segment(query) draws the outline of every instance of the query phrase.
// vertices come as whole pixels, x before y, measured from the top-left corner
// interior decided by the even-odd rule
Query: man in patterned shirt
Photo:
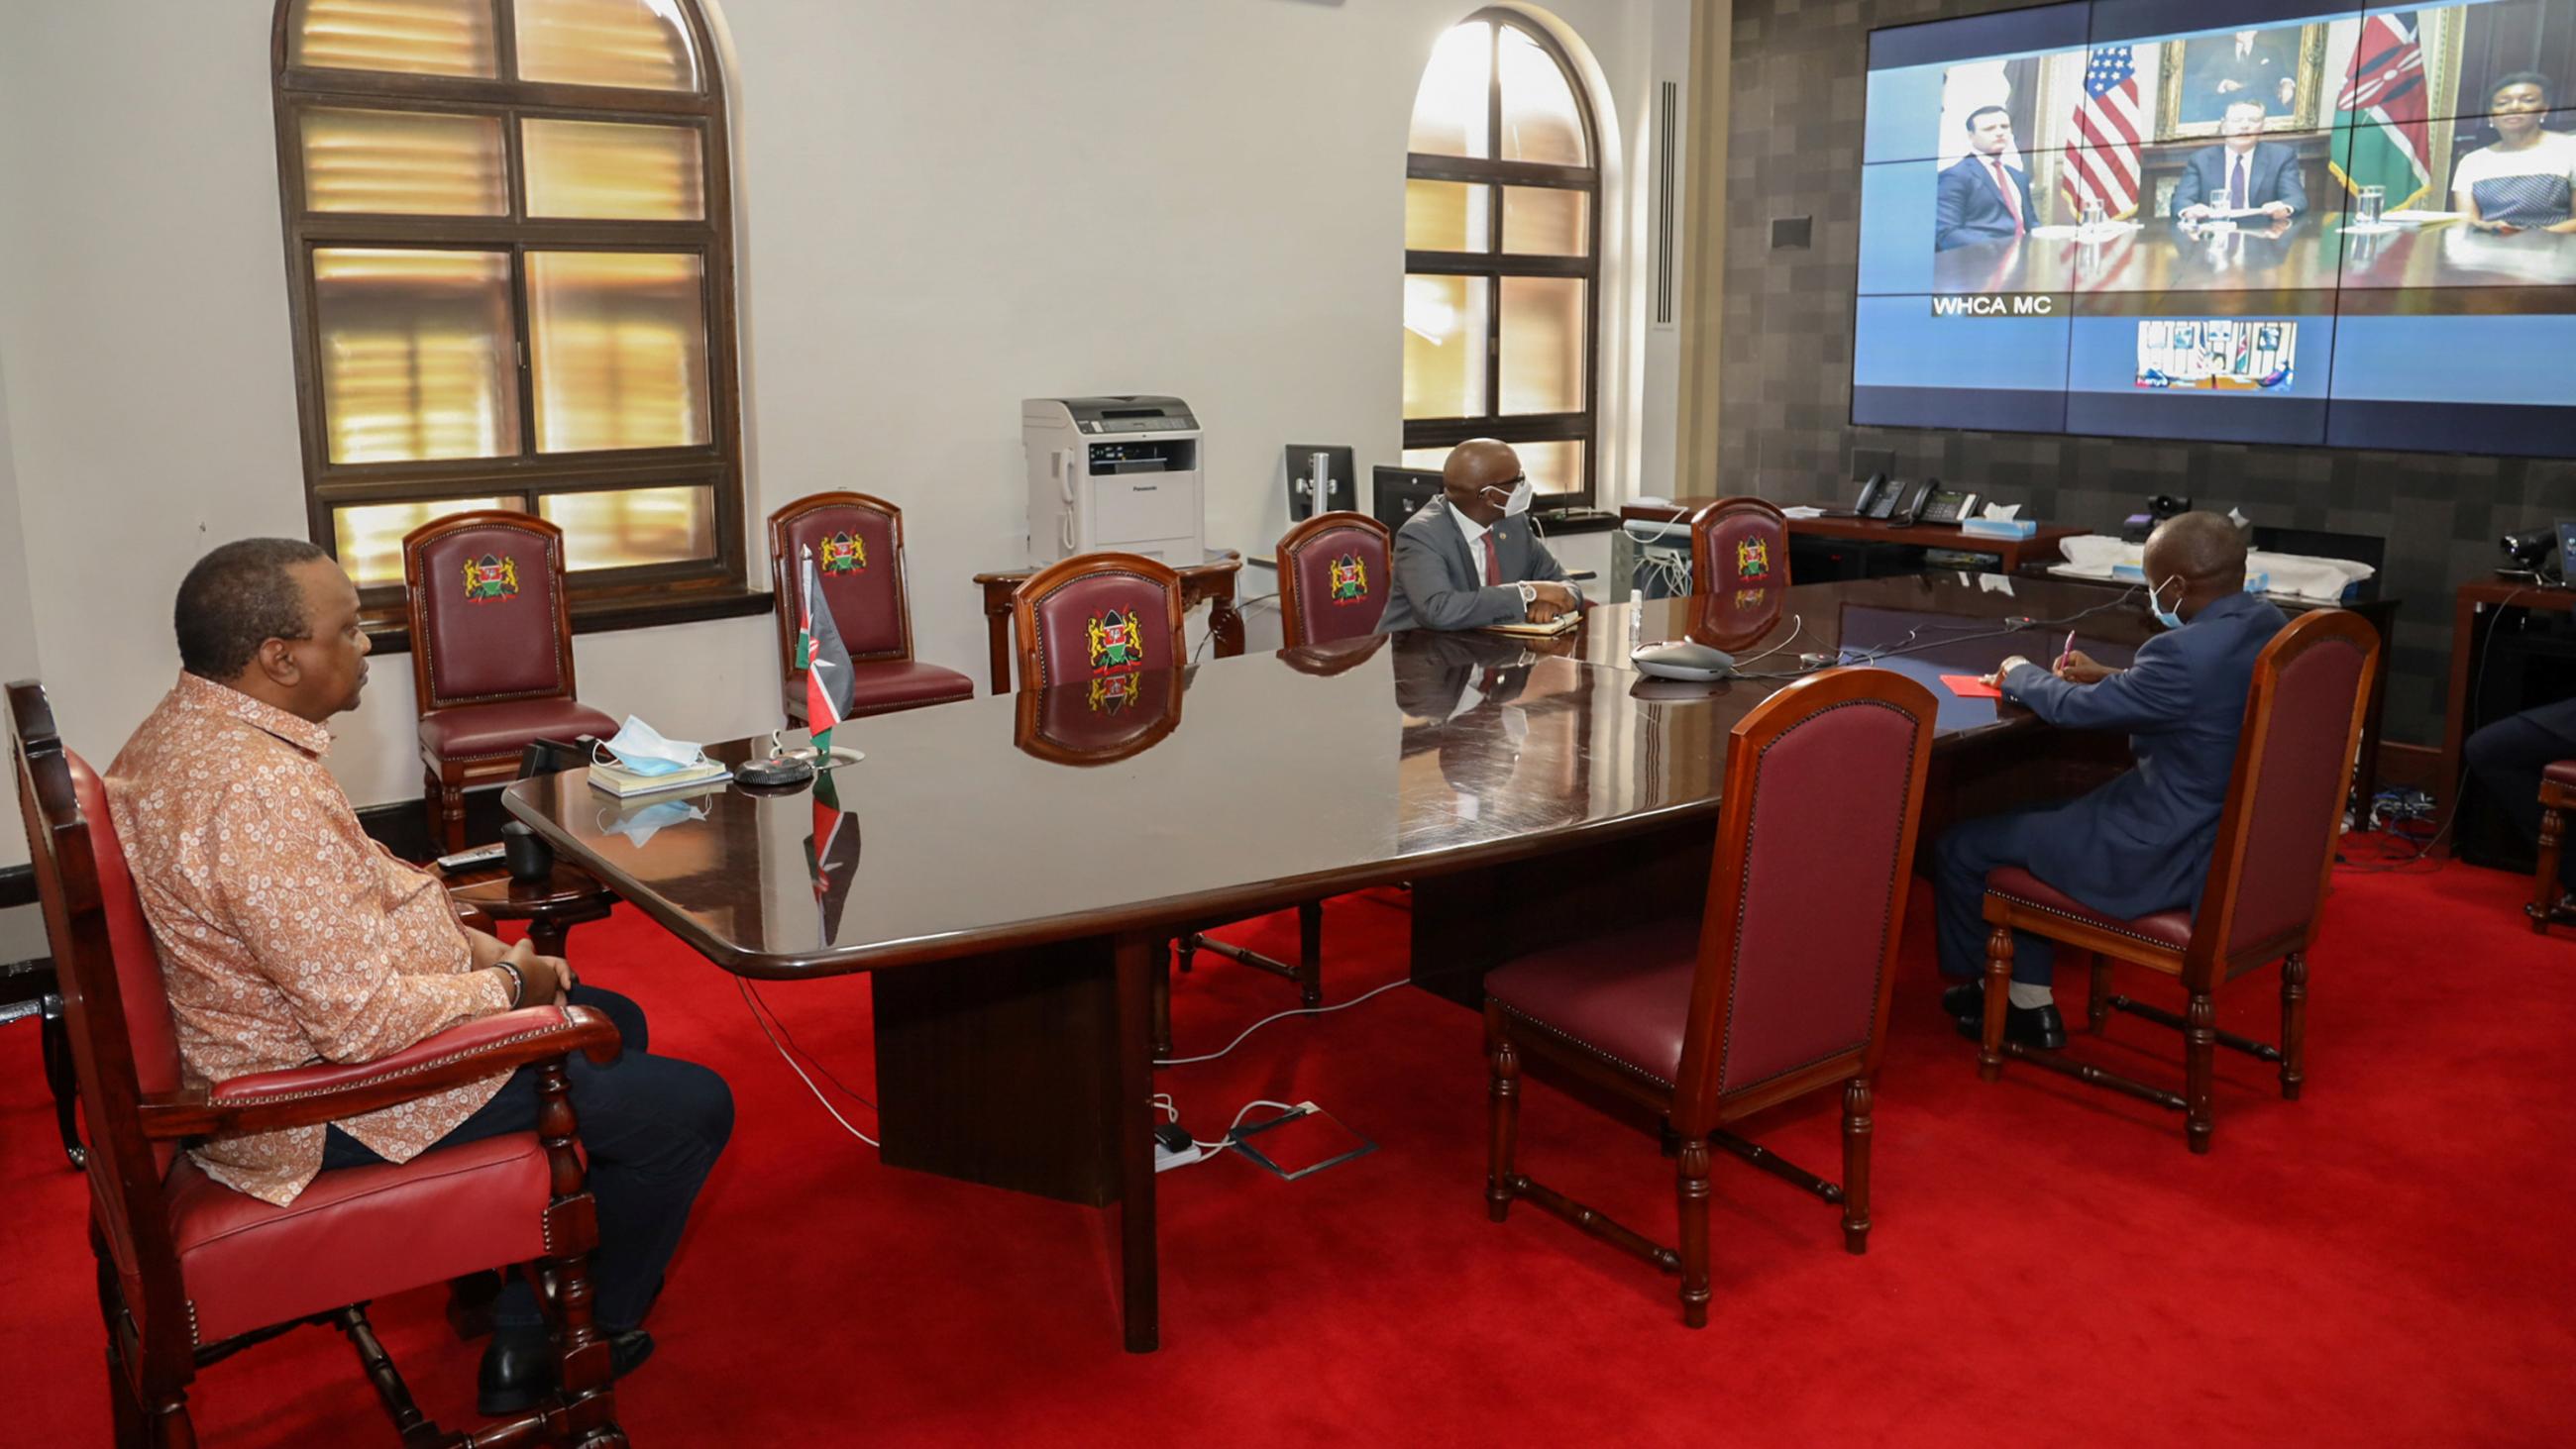
[[[110,808],[159,949],[186,1080],[195,1087],[315,1062],[371,1062],[452,1025],[522,1005],[566,1000],[604,1010],[621,1030],[622,1055],[605,1068],[574,1057],[568,1075],[597,1210],[601,1244],[591,1260],[598,1318],[622,1374],[652,1351],[641,1325],[698,1191],[730,1133],[733,1106],[725,1082],[706,1067],[648,1054],[646,1019],[632,1000],[575,982],[565,962],[461,926],[439,881],[372,842],[323,760],[332,741],[323,721],[356,707],[368,673],[357,589],[328,555],[302,541],[251,539],[221,546],[197,562],[181,585],[174,614],[183,674],[115,760],[106,779]],[[321,1170],[410,1159],[431,1147],[535,1129],[538,1106],[533,1067],[316,1128],[290,1129],[196,1145],[190,1154],[213,1179],[272,1204],[289,1205]],[[532,1289],[514,1280],[496,1309],[496,1337],[483,1362],[480,1406],[487,1415],[519,1412],[547,1392],[553,1363]]]

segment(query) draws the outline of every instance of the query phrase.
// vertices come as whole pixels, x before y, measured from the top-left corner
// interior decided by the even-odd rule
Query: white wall
[[[968,575],[1021,557],[1021,397],[1151,390],[1186,396],[1208,429],[1210,540],[1263,551],[1286,525],[1279,453],[1288,440],[1350,442],[1366,467],[1399,451],[1402,160],[1412,93],[1433,43],[1475,0],[725,0],[735,110],[750,518],[818,488],[861,487],[905,505],[920,654],[982,676],[983,629]],[[79,5],[12,4],[0,68],[0,386],[25,538],[0,568],[0,612],[14,583],[73,746],[103,760],[176,672],[167,601],[186,565],[215,541],[304,529],[268,71],[268,0],[85,0]],[[1602,378],[1617,436],[1603,460],[1606,496],[1671,489],[1643,460],[1670,457],[1672,334],[1645,334],[1641,249],[1653,77],[1680,77],[1688,19],[1683,0],[1562,0],[1552,12],[1586,47],[1616,135]],[[578,639],[583,697],[690,738],[747,733],[776,723],[771,622],[756,618]],[[340,721],[334,768],[361,804],[417,795],[407,662],[380,660],[363,709]]]

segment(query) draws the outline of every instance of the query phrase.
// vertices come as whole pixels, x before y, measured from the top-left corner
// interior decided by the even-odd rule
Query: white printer
[[[1023,438],[1029,477],[1028,559],[1036,567],[1079,553],[1122,551],[1140,554],[1176,568],[1200,562],[1204,555],[1204,508],[1200,429],[1187,405],[1175,397],[1138,395],[1025,400],[1023,404]]]

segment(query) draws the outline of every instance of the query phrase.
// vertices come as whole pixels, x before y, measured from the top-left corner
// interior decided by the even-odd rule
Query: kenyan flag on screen
[[[2428,165],[2429,143],[2423,55],[2414,12],[2378,12],[2367,15],[2357,43],[2354,70],[2336,105],[2335,126],[2350,129],[2350,152],[2332,170],[2355,195],[2366,185],[2382,186],[2388,210],[2416,205],[2435,186]]]

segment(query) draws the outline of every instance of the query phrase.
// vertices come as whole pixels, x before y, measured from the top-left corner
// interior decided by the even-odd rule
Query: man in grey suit
[[[1379,633],[1411,628],[1457,630],[1502,623],[1546,622],[1580,606],[1580,596],[1555,558],[1531,530],[1526,512],[1533,490],[1512,448],[1494,439],[1473,439],[1456,446],[1444,464],[1444,499],[1422,507],[1396,534],[1393,551],[1394,589],[1378,625]]]
[[[2062,729],[2127,730],[2136,767],[2068,804],[1969,821],[1943,835],[1934,855],[1939,971],[1953,982],[1941,1003],[1968,1036],[1981,1030],[1987,934],[1981,911],[1988,871],[2014,864],[2089,907],[2126,919],[2170,909],[2196,910],[2231,782],[2255,658],[2286,622],[2272,603],[2244,591],[2246,550],[2231,519],[2199,510],[2169,519],[2152,533],[2143,555],[2151,610],[2166,628],[2139,648],[2129,669],[2110,669],[2072,651],[2048,667],[2018,657],[2006,660],[1995,678],[2003,696]],[[2048,942],[2025,934],[2016,937],[2006,1037],[2042,1050],[2063,1047],[2067,1036],[2050,989],[2052,964]]]
[[[2267,108],[2259,100],[2241,100],[2228,106],[2222,125],[2223,144],[2194,153],[2170,195],[2170,209],[2174,219],[2190,222],[2228,213],[2258,209],[2282,221],[2307,210],[2308,201],[2297,156],[2291,147],[2260,141]]]

